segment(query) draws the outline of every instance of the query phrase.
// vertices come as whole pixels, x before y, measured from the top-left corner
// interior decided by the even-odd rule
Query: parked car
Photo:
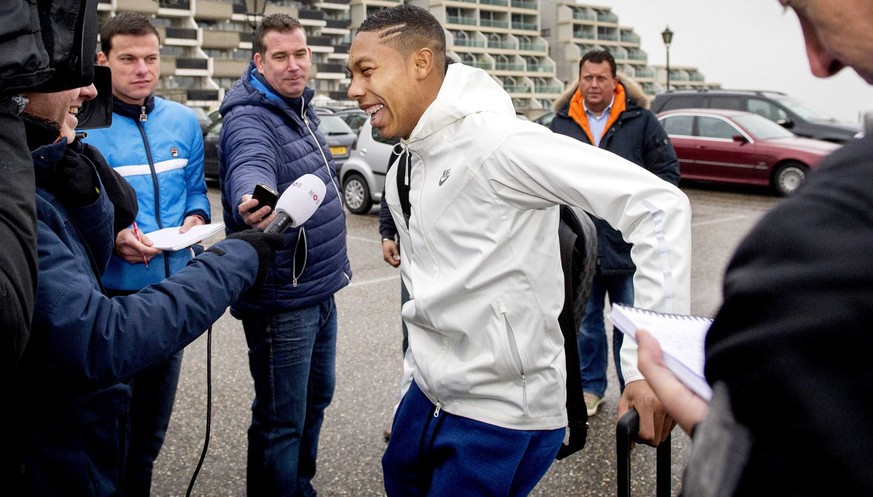
[[[369,116],[362,110],[358,108],[350,108],[341,110],[335,112],[335,114],[344,120],[355,133],[359,132],[359,131],[364,122],[369,119]]]
[[[705,108],[747,111],[756,113],[782,126],[798,136],[839,143],[843,143],[860,135],[861,129],[858,124],[840,122],[815,109],[805,102],[780,92],[770,91],[735,90],[702,90],[670,91],[657,95],[651,104],[651,112],[657,113],[669,110],[692,108]]]
[[[782,127],[756,114],[748,112],[713,109],[682,109],[659,113],[658,118],[665,129],[679,158],[681,179],[685,179],[770,186],[779,196],[789,195],[801,186],[809,170],[816,167],[822,158],[838,148],[838,144],[823,141],[797,137]]]
[[[369,120],[365,120],[359,131],[358,138],[348,158],[338,170],[343,192],[345,206],[354,214],[367,214],[374,204],[381,202],[385,181],[385,176],[387,171],[392,150],[397,140],[383,140],[379,135],[378,130],[373,128]]]
[[[550,123],[555,117],[555,112],[549,111],[532,120],[534,122],[548,127]]]
[[[318,128],[326,138],[337,170],[341,167],[344,161],[348,159],[350,151],[357,137],[356,133],[346,124],[344,120],[332,113],[325,114],[318,110],[320,122]],[[204,171],[207,180],[217,181],[219,174],[219,165],[217,149],[222,122],[221,117],[217,116],[213,123],[207,127],[203,134],[204,148]]]

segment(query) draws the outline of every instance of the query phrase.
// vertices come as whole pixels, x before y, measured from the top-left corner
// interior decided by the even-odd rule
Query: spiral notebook
[[[660,343],[665,365],[688,387],[707,401],[711,400],[712,392],[704,376],[704,343],[706,335],[712,323],[712,319],[704,317],[661,313],[619,304],[613,304],[610,317],[615,327],[635,340],[636,329],[645,329]]]

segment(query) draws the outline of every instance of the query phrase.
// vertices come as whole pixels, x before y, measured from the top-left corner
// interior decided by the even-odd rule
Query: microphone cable
[[[189,483],[186,493],[186,497],[190,497],[196,480],[204,462],[208,449],[211,433],[211,419],[212,397],[211,361],[212,325],[210,325],[207,331],[207,349],[206,353],[207,357],[207,400],[206,423],[205,438],[204,443],[199,460]]]

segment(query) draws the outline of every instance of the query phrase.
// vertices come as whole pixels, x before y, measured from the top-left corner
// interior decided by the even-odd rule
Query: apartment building
[[[593,47],[608,48],[615,55],[621,71],[637,79],[651,95],[663,91],[666,69],[649,67],[639,36],[631,28],[620,25],[618,16],[609,8],[568,0],[412,0],[407,2],[428,9],[445,26],[449,56],[458,61],[485,69],[510,95],[518,111],[534,117],[548,110],[566,85],[576,81],[579,57]],[[251,59],[253,24],[255,19],[247,14],[244,0],[99,0],[98,13],[101,22],[117,12],[136,11],[151,17],[161,36],[161,80],[156,91],[163,96],[192,106],[210,110],[218,107],[225,93],[239,77]],[[310,85],[322,101],[352,105],[345,96],[349,81],[345,69],[351,36],[363,20],[374,11],[399,4],[402,0],[268,0],[265,14],[282,12],[299,19],[306,29],[313,56]],[[715,87],[693,67],[671,67],[671,88]]]

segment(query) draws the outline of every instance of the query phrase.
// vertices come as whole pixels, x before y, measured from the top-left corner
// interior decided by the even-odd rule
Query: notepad
[[[184,233],[180,233],[180,226],[170,227],[150,232],[144,234],[153,242],[153,247],[165,251],[177,251],[195,244],[221,231],[225,227],[223,222],[200,225],[196,225]]]
[[[636,341],[636,329],[646,329],[661,345],[665,365],[688,387],[707,401],[711,400],[712,392],[704,376],[704,344],[706,335],[712,323],[712,319],[704,317],[661,313],[614,303],[611,310],[610,317],[615,327]]]

